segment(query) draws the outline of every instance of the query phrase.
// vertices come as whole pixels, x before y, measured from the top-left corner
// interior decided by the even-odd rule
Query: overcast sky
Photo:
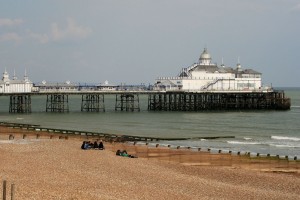
[[[239,59],[243,68],[250,68],[263,73],[263,84],[277,86],[300,86],[300,0],[294,0],[42,0],[16,0],[10,1],[0,0],[0,74],[6,69],[12,78],[14,70],[19,79],[23,78],[25,70],[32,81],[37,83],[43,80],[50,82],[62,82],[66,81],[86,83],[101,83],[107,80],[113,84],[127,83],[126,84],[154,83],[156,77],[163,76],[176,76],[182,67],[187,67],[196,62],[206,46],[215,63],[221,64],[223,56],[225,66],[235,67]]]

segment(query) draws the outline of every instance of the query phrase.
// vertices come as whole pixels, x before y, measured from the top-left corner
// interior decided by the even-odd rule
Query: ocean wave
[[[271,136],[271,139],[280,140],[285,140],[296,141],[300,141],[300,138],[296,137],[292,137],[280,136]]]
[[[270,144],[268,145],[273,146],[281,148],[300,148],[300,145],[296,145],[286,144]]]
[[[257,142],[249,142],[235,141],[227,141],[227,143],[232,144],[238,144],[253,145],[258,145],[262,143]]]
[[[300,108],[300,106],[296,105],[297,106],[293,105],[295,106],[291,106],[291,108]]]
[[[244,137],[245,140],[251,140],[253,138],[248,137]]]

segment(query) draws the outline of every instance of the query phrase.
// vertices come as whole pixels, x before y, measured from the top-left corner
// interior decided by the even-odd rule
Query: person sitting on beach
[[[97,141],[95,141],[93,145],[93,148],[96,149],[99,147]]]
[[[84,140],[81,146],[81,149],[85,149],[85,142]]]
[[[81,144],[81,149],[85,149],[84,150],[90,149],[90,145],[88,141],[83,141],[82,146]]]
[[[98,147],[100,151],[101,150],[102,150],[106,149],[104,147],[104,145],[102,141],[103,140],[101,140]]]

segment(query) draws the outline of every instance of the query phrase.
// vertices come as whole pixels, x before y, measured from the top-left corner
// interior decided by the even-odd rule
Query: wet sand
[[[255,199],[298,199],[300,195],[300,178],[298,173],[283,173],[265,172],[235,167],[207,166],[193,166],[145,158],[128,158],[116,156],[111,145],[105,142],[106,150],[80,150],[82,140],[70,139],[66,140],[58,139],[28,139],[22,140],[16,139],[12,141],[8,139],[0,144],[0,176],[2,180],[7,180],[8,188],[8,200],[10,195],[10,184],[15,183],[15,199],[131,199]]]

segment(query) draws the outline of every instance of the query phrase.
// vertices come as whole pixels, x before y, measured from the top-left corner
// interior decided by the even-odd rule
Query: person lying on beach
[[[136,158],[138,157],[128,154],[126,150],[120,151],[122,150],[117,150],[116,155],[119,156],[132,158]]]

